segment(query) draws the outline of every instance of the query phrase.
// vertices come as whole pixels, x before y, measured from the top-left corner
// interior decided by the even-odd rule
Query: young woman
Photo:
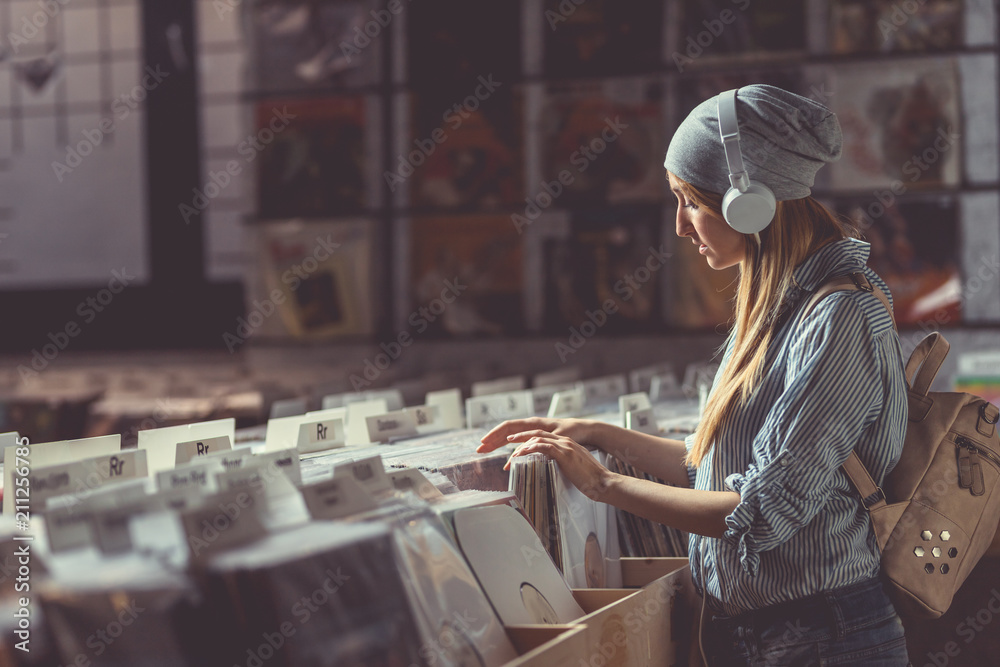
[[[886,284],[865,265],[869,247],[809,195],[818,168],[840,156],[841,136],[837,118],[823,105],[777,88],[757,85],[738,89],[735,106],[743,158],[750,179],[768,186],[777,200],[773,221],[757,233],[739,232],[738,207],[722,216],[723,196],[732,182],[720,132],[718,98],[707,100],[689,115],[672,139],[665,164],[671,189],[678,200],[676,234],[693,242],[714,270],[739,265],[740,275],[732,329],[697,432],[683,441],[655,437],[590,420],[537,418],[505,422],[484,437],[481,452],[518,442],[513,457],[540,452],[556,460],[564,474],[591,498],[689,532],[692,575],[710,613],[705,615],[703,648],[710,665],[908,664],[902,625],[879,580],[879,553],[868,515],[840,467],[854,449],[878,483],[898,460],[907,419],[906,387],[899,342],[890,317],[873,292],[837,292],[825,298],[805,317],[802,308],[818,287],[831,278],[859,271],[888,296]],[[614,474],[598,464],[585,447],[600,448],[668,482],[664,485]]]

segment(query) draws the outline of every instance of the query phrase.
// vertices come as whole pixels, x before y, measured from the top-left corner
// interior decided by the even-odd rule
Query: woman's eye
[[[697,205],[693,203],[686,203],[688,204],[683,204],[682,207],[687,208],[694,210],[695,210],[699,209]]]

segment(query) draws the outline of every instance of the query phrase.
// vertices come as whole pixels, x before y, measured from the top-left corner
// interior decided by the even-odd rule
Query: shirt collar
[[[870,244],[854,238],[846,238],[838,241],[829,243],[811,255],[793,270],[794,284],[805,291],[814,291],[824,283],[828,278],[864,270],[870,253]]]

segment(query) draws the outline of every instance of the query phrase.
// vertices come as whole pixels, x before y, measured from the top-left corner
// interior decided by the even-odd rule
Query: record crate
[[[509,663],[506,667],[588,667],[646,667],[650,665],[678,665],[697,664],[697,599],[686,558],[621,558],[624,589],[573,589],[574,597],[586,614],[567,626],[522,625],[506,627],[508,634],[519,651],[533,649],[517,660]],[[576,627],[580,632],[570,633],[565,629]]]

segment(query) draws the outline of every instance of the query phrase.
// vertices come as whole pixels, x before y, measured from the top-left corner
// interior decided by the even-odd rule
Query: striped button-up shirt
[[[872,578],[879,573],[879,551],[867,512],[840,467],[854,449],[878,484],[895,464],[901,451],[907,420],[906,384],[899,342],[888,313],[873,294],[862,291],[841,291],[824,298],[804,320],[800,314],[810,295],[829,278],[860,270],[891,299],[885,283],[866,266],[870,245],[850,238],[826,245],[794,269],[795,286],[786,297],[794,306],[771,343],[762,380],[749,401],[733,413],[700,467],[689,470],[692,488],[736,491],[742,500],[725,521],[729,528],[721,539],[691,535],[690,554],[694,579],[716,612],[732,615]],[[731,352],[731,338],[722,360],[723,368]]]

